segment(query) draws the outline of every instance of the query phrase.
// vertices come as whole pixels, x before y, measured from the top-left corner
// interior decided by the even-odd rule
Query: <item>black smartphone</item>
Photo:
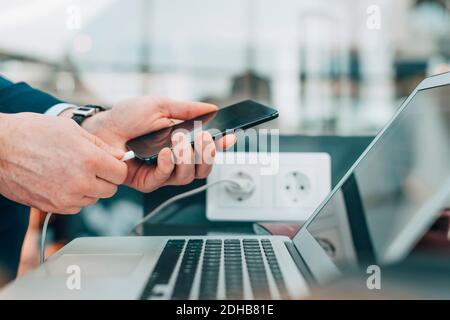
[[[127,148],[133,151],[138,159],[155,164],[159,151],[166,147],[170,148],[172,144],[171,139],[173,133],[178,130],[182,130],[188,133],[188,137],[193,145],[194,141],[194,133],[196,134],[198,128],[198,124],[201,123],[201,130],[210,132],[214,140],[220,138],[226,133],[230,133],[238,129],[246,129],[271,120],[278,117],[278,111],[274,109],[250,100],[246,100],[230,106],[222,108],[217,111],[203,115],[194,119],[188,120],[173,126],[144,135],[133,139],[127,142]]]

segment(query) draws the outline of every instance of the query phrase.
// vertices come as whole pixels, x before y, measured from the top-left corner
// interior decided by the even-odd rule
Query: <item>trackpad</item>
[[[124,276],[129,276],[135,269],[144,255],[135,253],[137,254],[64,254],[49,263],[44,265],[47,272],[54,276],[65,275],[70,272],[75,268],[80,270],[84,277],[109,277],[113,276],[117,277]]]

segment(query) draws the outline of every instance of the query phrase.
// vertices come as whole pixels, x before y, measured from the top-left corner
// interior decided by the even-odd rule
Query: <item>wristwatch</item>
[[[92,116],[98,113],[106,110],[105,108],[100,106],[94,105],[88,105],[84,106],[75,108],[73,112],[72,119],[76,122],[81,126],[82,122],[87,118]]]

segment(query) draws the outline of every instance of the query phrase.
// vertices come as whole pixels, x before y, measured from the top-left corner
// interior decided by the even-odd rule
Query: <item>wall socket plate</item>
[[[331,159],[328,153],[311,153],[289,152],[272,153],[240,152],[226,152],[217,154],[215,166],[208,178],[208,183],[224,179],[239,177],[251,178],[255,185],[255,189],[250,195],[246,194],[242,197],[238,197],[234,194],[230,194],[225,183],[208,189],[206,197],[207,205],[206,215],[209,220],[214,221],[305,221],[331,191]],[[271,166],[271,170],[266,169]]]

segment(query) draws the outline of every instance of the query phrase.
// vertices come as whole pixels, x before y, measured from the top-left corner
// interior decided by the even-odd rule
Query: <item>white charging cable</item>
[[[163,209],[175,202],[182,199],[193,196],[210,188],[222,184],[228,184],[234,190],[241,190],[247,193],[249,188],[254,188],[254,186],[249,186],[248,181],[244,179],[235,178],[237,179],[226,179],[220,180],[210,183],[189,191],[182,193],[171,198],[165,201],[147,214],[147,215],[136,224],[130,232],[130,235],[142,235],[142,230],[138,230],[143,224],[156,215]]]
[[[45,261],[45,247],[46,237],[48,226],[49,221],[52,215],[51,211],[50,213],[49,211],[46,215],[42,229],[41,235],[40,252],[40,264],[44,263]]]

